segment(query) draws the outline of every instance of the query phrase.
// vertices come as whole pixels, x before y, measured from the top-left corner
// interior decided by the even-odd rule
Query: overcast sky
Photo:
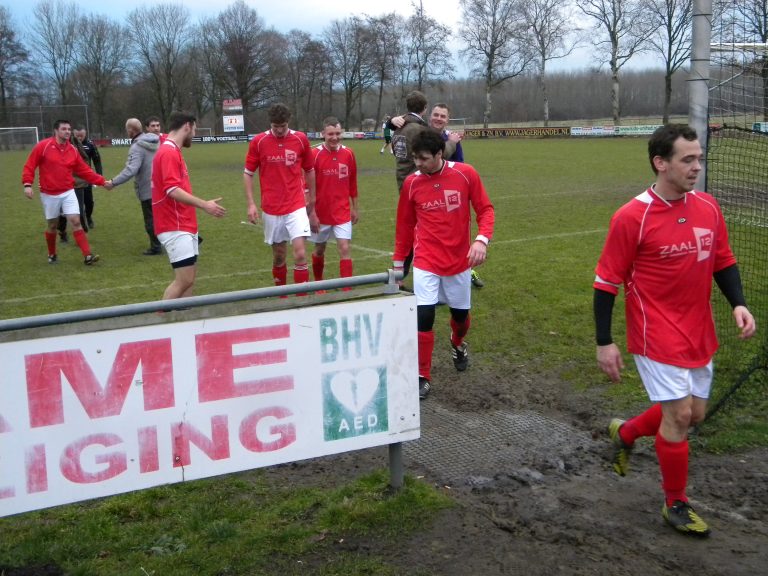
[[[299,29],[312,34],[319,34],[335,19],[341,19],[360,13],[360,5],[364,6],[363,13],[374,16],[394,11],[407,17],[413,12],[412,0],[384,0],[379,2],[352,0],[245,0],[248,6],[255,9],[265,23],[281,32],[287,32],[291,29]],[[105,0],[101,2],[90,0],[74,0],[84,12],[105,14],[116,21],[122,21],[133,9],[160,3],[143,0]],[[455,32],[460,18],[459,0],[422,0],[425,12]],[[225,9],[234,0],[181,0],[180,3],[187,7],[196,21],[202,18],[215,16]],[[548,65],[549,70],[578,69],[596,65],[591,56],[592,48],[584,47],[565,59],[554,61]],[[0,4],[10,8],[14,21],[24,29],[31,20],[37,0],[0,0]],[[651,58],[647,57],[635,61],[633,67],[661,66]],[[454,37],[448,45],[455,55],[459,47],[459,43]],[[459,76],[466,76],[466,64],[457,61]],[[171,3],[177,3],[172,0],[162,0]]]

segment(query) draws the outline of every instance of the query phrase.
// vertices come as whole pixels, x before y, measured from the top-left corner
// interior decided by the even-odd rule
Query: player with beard
[[[227,211],[217,203],[221,198],[206,201],[193,195],[188,172],[181,149],[190,147],[196,130],[196,117],[184,112],[173,112],[170,117],[168,135],[155,155],[152,165],[152,205],[155,234],[168,255],[175,275],[174,279],[164,292],[163,300],[191,296],[196,274],[196,264],[199,251],[199,241],[196,208],[201,209],[215,217],[223,217]]]

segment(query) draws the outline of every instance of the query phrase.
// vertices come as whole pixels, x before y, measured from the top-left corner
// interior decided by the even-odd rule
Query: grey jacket
[[[160,140],[158,134],[148,133],[142,133],[133,140],[125,167],[112,181],[115,186],[122,184],[133,178],[136,194],[139,200],[150,200],[152,196],[151,187],[153,157],[159,148]]]

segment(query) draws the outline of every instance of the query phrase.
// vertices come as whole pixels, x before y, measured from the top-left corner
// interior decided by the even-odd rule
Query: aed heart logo
[[[324,440],[337,440],[375,433],[388,431],[388,419],[386,365],[355,370],[325,373],[322,378],[324,413]]]

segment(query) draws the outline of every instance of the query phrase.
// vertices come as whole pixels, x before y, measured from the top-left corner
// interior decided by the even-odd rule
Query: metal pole
[[[706,155],[708,143],[708,115],[710,52],[712,17],[712,0],[694,0],[693,5],[691,65],[689,80],[689,114],[688,119],[689,125],[696,130],[703,150],[705,159],[695,187],[700,190],[706,190],[707,174]]]
[[[398,443],[389,444],[390,479],[390,484],[391,488],[398,490],[402,488],[404,481],[403,452],[402,443],[398,442]]]

